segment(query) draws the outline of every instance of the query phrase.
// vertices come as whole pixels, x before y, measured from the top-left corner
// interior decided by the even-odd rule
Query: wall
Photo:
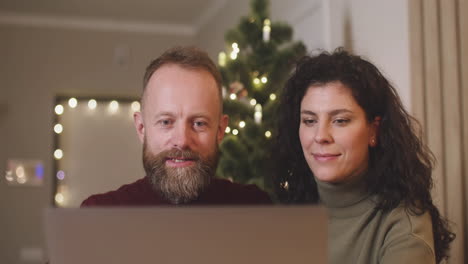
[[[52,199],[52,146],[53,102],[55,94],[126,96],[138,97],[141,87],[141,81],[144,69],[151,59],[155,57],[168,47],[178,44],[194,43],[192,38],[167,35],[162,36],[139,34],[111,32],[32,28],[0,25],[0,67],[1,87],[0,102],[7,102],[7,112],[4,116],[0,115],[0,170],[2,174],[0,178],[0,263],[26,263],[20,260],[21,249],[33,248],[22,252],[27,255],[31,253],[33,258],[36,253],[35,248],[43,248],[42,222],[42,208],[50,206]],[[7,158],[22,158],[41,159],[46,165],[45,172],[46,178],[43,187],[7,187],[3,176]],[[114,64],[114,50],[117,46],[129,48],[131,56],[125,65]],[[42,263],[33,261],[28,263]]]
[[[357,54],[362,55],[378,66],[380,70],[385,74],[394,85],[398,92],[405,106],[411,110],[410,74],[409,57],[409,27],[408,0],[396,0],[392,1],[382,0],[332,0],[323,2],[327,5],[328,13],[328,27],[330,28],[328,43],[327,49],[331,50],[339,46],[343,46]]]

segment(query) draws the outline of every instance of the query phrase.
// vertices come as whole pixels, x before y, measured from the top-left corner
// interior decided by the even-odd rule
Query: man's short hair
[[[174,64],[187,69],[196,70],[205,70],[212,75],[216,82],[218,89],[221,108],[222,111],[222,78],[220,73],[214,62],[210,58],[206,52],[196,47],[192,46],[183,47],[179,46],[178,47],[174,47],[167,50],[160,56],[151,62],[146,69],[143,80],[143,85],[142,102],[143,104],[143,97],[149,80],[155,71],[165,65]]]

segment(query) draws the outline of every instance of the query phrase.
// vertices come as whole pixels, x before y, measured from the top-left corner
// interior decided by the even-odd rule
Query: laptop
[[[45,230],[49,262],[51,264],[151,264],[157,263],[168,264],[211,264],[266,263],[270,264],[301,263],[327,263],[327,234],[328,218],[324,208],[312,206],[269,206],[253,207],[155,207],[139,208],[117,207],[104,208],[102,207],[74,209],[51,208],[45,210]]]

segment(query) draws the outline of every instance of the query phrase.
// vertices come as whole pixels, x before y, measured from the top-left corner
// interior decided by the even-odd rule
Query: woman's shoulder
[[[412,259],[416,259],[415,257],[428,262],[420,262],[423,263],[435,263],[434,242],[431,217],[429,212],[414,212],[404,205],[400,205],[400,206],[390,211],[384,221],[384,228],[386,232],[381,251],[381,257],[394,260],[399,260],[411,257]]]

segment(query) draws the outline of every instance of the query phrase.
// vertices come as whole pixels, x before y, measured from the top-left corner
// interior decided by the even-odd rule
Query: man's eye
[[[158,124],[160,124],[162,126],[168,126],[172,125],[173,121],[172,123],[172,120],[168,119],[164,119],[159,121],[158,120]]]
[[[195,122],[194,123],[195,127],[203,127],[207,125],[207,123],[203,121],[197,121]]]

